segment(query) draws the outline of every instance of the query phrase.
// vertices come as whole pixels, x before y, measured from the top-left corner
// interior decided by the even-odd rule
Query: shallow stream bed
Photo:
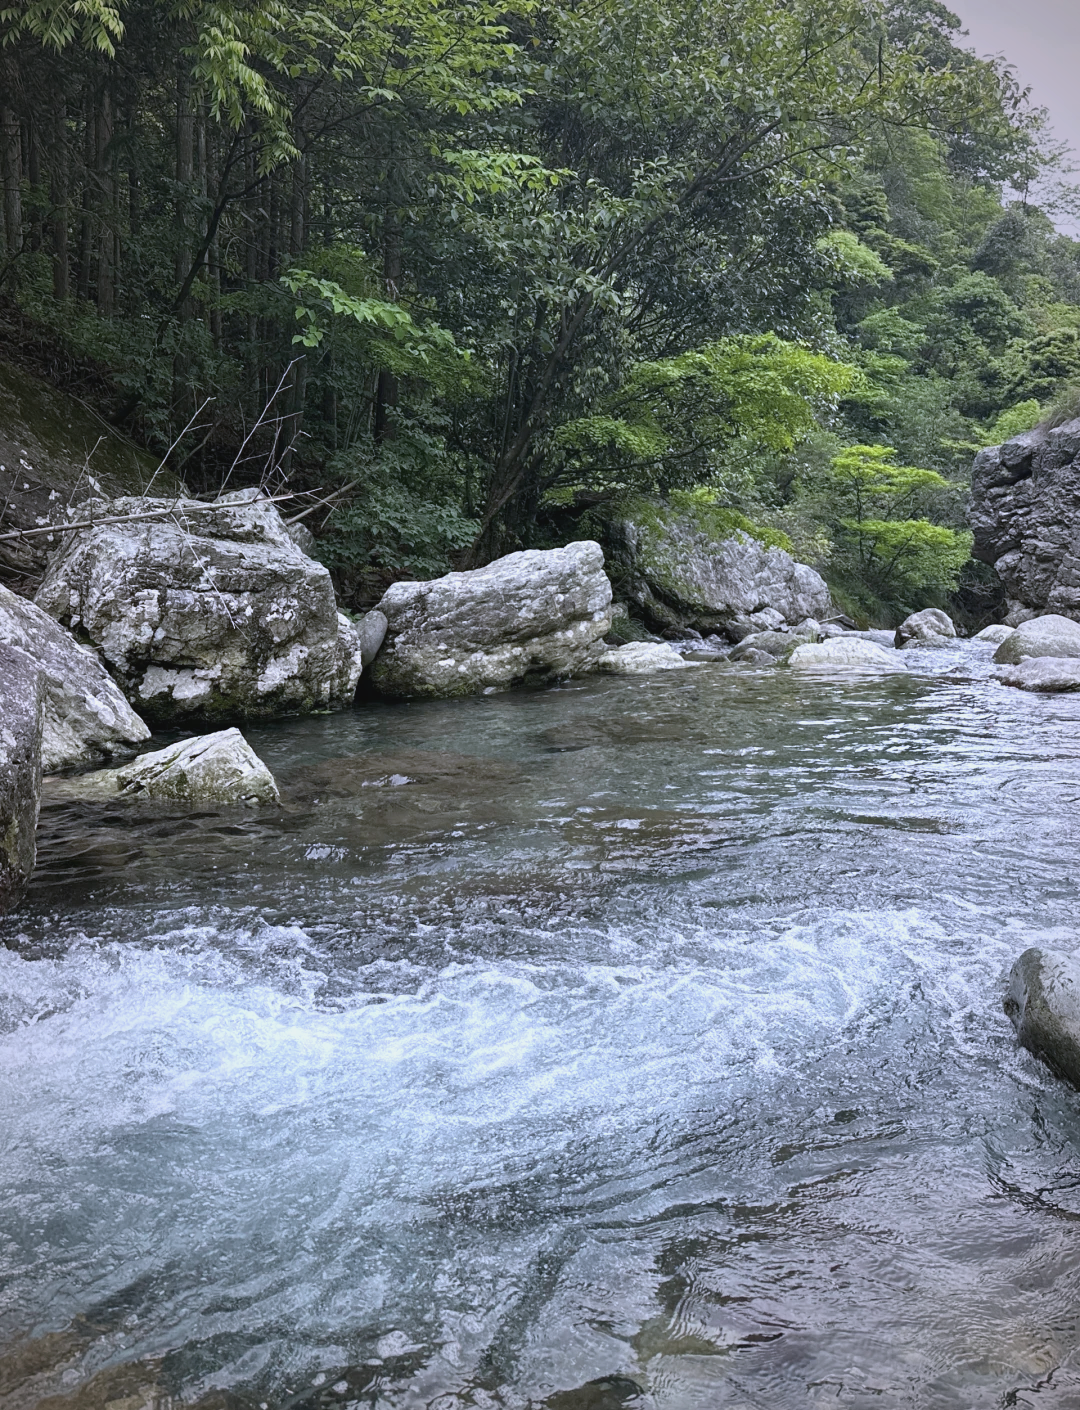
[[[454,702],[375,706],[245,731],[282,783],[287,807],[258,816],[54,802],[42,810],[39,876],[0,932],[0,1410],[367,1407],[736,1410],[829,1406],[950,1410],[1080,1405],[1080,1100],[1018,1047],[1000,1005],[1007,968],[1029,943],[1080,944],[1080,696],[1035,697],[995,683],[986,646],[905,655],[910,675],[832,677],[720,665]]]

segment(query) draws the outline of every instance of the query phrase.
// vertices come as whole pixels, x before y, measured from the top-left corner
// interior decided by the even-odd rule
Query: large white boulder
[[[78,644],[70,634],[38,606],[0,586],[0,643],[23,651],[39,666],[45,686],[41,751],[44,772],[96,761],[106,756],[133,751],[136,745],[150,737],[150,730],[133,710],[94,652]]]
[[[393,583],[377,606],[387,621],[386,638],[372,668],[373,683],[384,695],[396,697],[453,697],[506,688],[526,681],[563,677],[592,668],[604,649],[600,641],[611,624],[611,586],[603,570],[603,554],[597,542],[579,541],[555,550],[521,550],[474,571],[451,573],[434,581]]]
[[[1056,614],[1047,614],[1021,623],[999,646],[993,657],[994,663],[1014,665],[1030,657],[1080,658],[1080,623]]]
[[[363,658],[357,630],[337,609],[329,572],[295,545],[274,505],[254,491],[242,491],[207,505],[188,500],[123,499],[94,505],[96,518],[128,517],[128,522],[103,523],[71,533],[66,546],[55,555],[35,599],[41,608],[99,649],[131,702],[153,723],[175,723],[190,719],[250,718],[348,705],[354,696]]]
[[[280,800],[276,780],[236,727],[179,741],[162,750],[144,754],[122,768],[105,770],[52,782],[50,796],[83,799],[99,799],[117,796],[189,803],[211,803],[247,807],[279,805]]]
[[[955,625],[950,617],[940,609],[928,608],[909,615],[896,630],[894,643],[897,648],[903,648],[909,644],[934,646],[951,645],[956,635]]]
[[[998,646],[1011,635],[1015,628],[1003,623],[989,625],[974,635],[972,640],[990,643]]]
[[[623,517],[611,522],[607,529],[613,556],[613,574],[649,624],[659,628],[694,628],[702,632],[721,632],[730,640],[832,615],[831,597],[826,583],[812,567],[798,562],[781,548],[769,546],[734,524],[742,517],[710,506],[682,507],[636,499],[623,505]]]
[[[897,659],[897,653],[874,642],[858,637],[849,636],[832,638],[821,643],[809,643],[796,647],[789,660],[791,667],[822,669],[852,669],[903,670],[907,668]]]
[[[1029,691],[1053,693],[1070,692],[1080,689],[1080,658],[1044,657],[1028,657],[1017,665],[1004,667],[999,670],[998,677],[1003,684]]]
[[[596,668],[599,673],[624,675],[647,674],[658,671],[683,669],[695,664],[688,661],[668,643],[632,642],[620,647],[607,650],[599,658]]]
[[[25,653],[0,642],[0,915],[17,903],[33,871],[36,853],[35,834],[40,799],[42,726],[46,684],[39,666]]]

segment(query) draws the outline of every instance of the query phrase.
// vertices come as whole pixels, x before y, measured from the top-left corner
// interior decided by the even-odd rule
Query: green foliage
[[[722,477],[736,449],[743,456],[756,450],[789,451],[835,409],[842,394],[850,392],[859,380],[858,369],[769,334],[731,337],[669,359],[632,365],[619,391],[608,398],[605,411],[563,424],[554,440],[565,459],[564,476],[576,480],[665,490],[711,477]]]
[[[1002,183],[1025,191],[1051,156],[1008,68],[962,50],[956,18],[935,1],[598,0],[590,5],[389,0],[376,6],[258,0],[0,0],[0,41],[18,132],[17,182],[6,181],[4,284],[30,328],[112,383],[109,411],[162,450],[204,402],[211,426],[183,455],[194,487],[213,490],[273,394],[267,433],[242,462],[254,477],[287,438],[287,473],[306,486],[349,488],[323,530],[323,550],[338,576],[439,572],[535,540],[538,514],[631,493],[663,494],[720,530],[772,534],[876,595],[938,591],[953,573],[943,532],[962,535],[962,469],[973,447],[1006,431],[1080,378],[1080,243],[1061,237],[1031,203],[1002,205]]]

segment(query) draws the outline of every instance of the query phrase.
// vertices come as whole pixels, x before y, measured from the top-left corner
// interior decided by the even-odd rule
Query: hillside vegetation
[[[967,54],[956,17],[934,0],[597,0],[587,3],[314,0],[302,9],[283,0],[24,0],[0,11],[5,258],[0,262],[0,315],[21,357],[85,388],[115,424],[157,452],[200,494],[261,478],[322,490],[327,501],[309,521],[346,597],[361,606],[395,576],[426,576],[580,533],[582,518],[632,496],[684,493],[747,519],[823,570],[847,609],[871,619],[946,600],[975,620],[992,609],[994,584],[968,557],[963,482],[974,449],[1035,423],[1080,374],[1080,249],[1029,196],[1053,173],[1054,153],[1007,66]]]

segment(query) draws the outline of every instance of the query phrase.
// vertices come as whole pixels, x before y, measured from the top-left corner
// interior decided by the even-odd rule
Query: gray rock
[[[950,649],[956,647],[957,642],[955,636],[945,636],[933,634],[920,637],[913,637],[905,640],[902,644],[898,644],[898,650],[906,651],[929,649]]]
[[[1029,657],[1049,657],[1080,658],[1080,624],[1068,618],[1055,614],[1048,614],[1022,623],[1000,643],[993,657],[994,663],[1014,665]]]
[[[789,632],[780,632],[772,631],[756,633],[743,638],[730,653],[730,659],[734,661],[744,660],[748,652],[753,651],[763,652],[776,659],[785,659],[797,646],[818,640],[817,623],[813,629],[796,628]]]
[[[747,649],[737,657],[733,652],[728,659],[739,664],[744,664],[758,666],[776,666],[779,659],[771,653],[752,647]]]
[[[1023,611],[1049,612],[1080,618],[1080,420],[1049,430],[1036,430],[979,453],[973,465],[970,520],[974,535],[973,556],[994,566],[1010,600],[1009,625],[1020,625]]]
[[[818,643],[809,643],[797,647],[790,657],[789,665],[796,668],[833,669],[873,669],[886,671],[906,669],[898,659],[896,653],[885,648],[875,642],[858,638],[851,634]]]
[[[609,649],[602,654],[596,664],[596,670],[601,673],[612,674],[645,674],[663,670],[682,669],[692,664],[668,643],[632,642],[617,648]],[[704,656],[704,652],[696,652],[696,656]]]
[[[1005,685],[1036,692],[1066,692],[1080,689],[1080,658],[1032,657],[1024,660],[1019,664],[1002,668],[998,673],[998,679]]]
[[[286,530],[293,543],[304,553],[309,557],[313,557],[317,540],[309,527],[301,521],[285,524]]]
[[[909,615],[896,630],[894,641],[895,646],[899,648],[909,641],[936,638],[954,638],[956,633],[953,621],[945,612],[939,609],[929,608]]]
[[[218,732],[183,740],[159,751],[145,754],[126,766],[56,781],[50,785],[50,796],[81,799],[99,799],[118,796],[154,800],[252,807],[278,805],[280,801],[276,780],[235,727]]]
[[[208,506],[185,500],[124,499],[94,506],[99,517],[167,510],[167,516],[83,529],[53,558],[35,600],[50,615],[97,646],[131,702],[147,718],[158,723],[257,717],[344,706],[352,702],[362,665],[358,631],[338,612],[328,571],[296,548],[275,507],[253,491],[240,491]]]
[[[1033,947],[1023,952],[1011,970],[1004,1007],[1016,1030],[1021,1043],[1075,1087],[1080,1088],[1080,962],[1074,955]]]
[[[386,615],[377,609],[373,609],[361,617],[355,625],[364,669],[368,668],[374,660],[385,639],[388,625]]]
[[[1011,635],[1014,627],[1002,623],[1000,624],[992,624],[984,628],[974,636],[971,640],[987,642],[998,646]]]
[[[97,761],[106,756],[133,751],[136,745],[150,737],[150,730],[132,709],[93,651],[78,644],[73,637],[40,607],[0,586],[0,642],[23,649],[41,668],[45,692],[41,753],[44,772]]]
[[[18,903],[33,871],[36,856],[35,835],[40,800],[42,727],[46,684],[38,664],[22,650],[0,642],[0,915]]]
[[[849,641],[857,639],[871,641],[889,650],[895,649],[895,632],[884,629],[870,629],[862,631],[849,631],[843,634]]]
[[[713,528],[707,507],[699,513],[641,501],[630,504],[623,517],[607,525],[614,578],[652,626],[718,631],[734,641],[754,633],[831,615],[830,590],[817,572],[780,549],[767,547],[755,538],[738,530],[728,533]]]
[[[611,586],[603,570],[603,554],[597,542],[581,541],[552,551],[529,550],[510,554],[481,569],[450,574],[430,582],[397,582],[390,587],[377,607],[387,618],[387,637],[372,667],[372,680],[380,692],[391,697],[451,697],[505,689],[530,679],[541,681],[591,670],[603,652],[602,638],[610,629]]]

